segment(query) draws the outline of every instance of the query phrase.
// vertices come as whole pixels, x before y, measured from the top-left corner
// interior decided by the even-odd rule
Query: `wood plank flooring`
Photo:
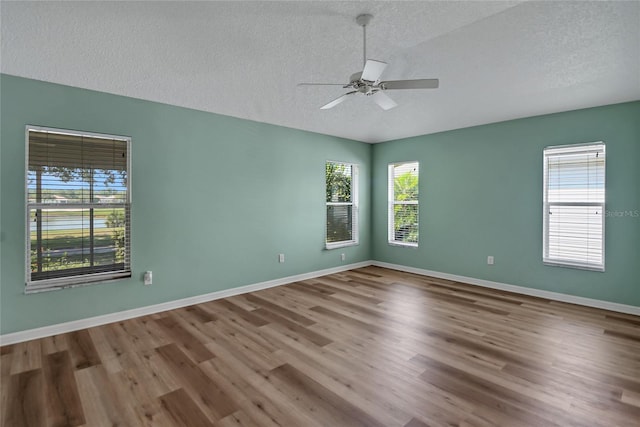
[[[367,267],[180,309],[42,339],[1,347],[0,406],[3,426],[214,426],[218,427],[259,426],[325,427],[350,426],[510,426],[640,426],[640,317],[576,306],[374,267]]]

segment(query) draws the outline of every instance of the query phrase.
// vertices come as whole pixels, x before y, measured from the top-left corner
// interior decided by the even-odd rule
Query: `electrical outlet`
[[[341,253],[341,261],[345,261],[346,259],[346,255],[345,253]]]
[[[282,252],[280,255],[279,253],[279,263],[284,263],[285,261],[285,256]]]
[[[494,256],[488,256],[487,259],[487,264],[490,265],[494,265]]]
[[[146,271],[144,275],[144,285],[148,285],[147,286],[152,284],[152,271]]]

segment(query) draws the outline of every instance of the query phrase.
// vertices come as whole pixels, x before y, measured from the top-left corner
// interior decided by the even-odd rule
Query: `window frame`
[[[417,160],[412,160],[410,161],[392,162],[388,164],[387,188],[388,202],[388,207],[387,211],[388,217],[388,244],[391,246],[396,246],[414,248],[418,248],[419,244],[420,212],[419,205],[420,169],[420,162]],[[397,166],[414,163],[417,165],[418,173],[418,195],[417,200],[405,201],[395,201],[395,167]],[[418,237],[416,242],[410,242],[400,241],[395,239],[395,205],[414,205],[418,206],[417,210],[418,228]]]
[[[543,243],[542,252],[543,264],[549,266],[556,266],[584,270],[601,272],[605,272],[605,240],[606,206],[606,144],[602,141],[594,141],[596,142],[557,145],[544,147],[543,152]],[[578,149],[582,148],[584,152],[602,152],[604,156],[604,163],[602,169],[602,183],[603,191],[602,202],[576,201],[549,202],[549,169],[548,157],[553,154],[548,151],[567,149],[570,148]],[[567,259],[553,258],[549,257],[550,245],[550,210],[552,206],[561,207],[574,207],[578,206],[591,207],[597,207],[600,211],[601,219],[601,262],[598,264]],[[575,154],[581,152],[576,150],[565,154]]]
[[[34,125],[25,125],[25,149],[24,182],[25,200],[24,204],[25,210],[25,282],[24,294],[28,294],[44,292],[108,282],[125,278],[132,277],[131,248],[131,201],[132,197],[131,156],[131,137],[127,136],[49,127]],[[129,218],[128,225],[125,229],[125,238],[127,242],[128,253],[125,254],[125,265],[127,269],[119,271],[108,271],[35,280],[31,280],[31,242],[30,211],[46,203],[29,203],[29,158],[30,150],[29,137],[31,131],[38,132],[46,132],[78,136],[125,141],[127,150],[126,163],[127,189],[125,202],[112,205],[125,208],[125,218]],[[77,203],[79,209],[95,209],[96,203]],[[100,204],[102,208],[111,206]]]
[[[325,163],[325,195],[326,193],[326,168],[328,164],[333,163],[331,164],[350,166],[351,168],[351,202],[327,202],[325,197],[325,249],[329,250],[339,248],[358,245],[359,243],[359,223],[358,219],[359,215],[359,165],[355,163],[340,161],[327,160]],[[352,206],[352,238],[353,239],[335,242],[328,242],[327,239],[328,229],[327,225],[328,217],[328,206]]]

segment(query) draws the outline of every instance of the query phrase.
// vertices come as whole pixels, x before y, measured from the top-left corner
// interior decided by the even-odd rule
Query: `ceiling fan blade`
[[[408,89],[433,89],[439,87],[439,79],[417,79],[415,80],[406,80],[388,81],[380,82],[379,86],[385,90]]]
[[[332,108],[341,103],[350,95],[357,93],[357,91],[351,91],[353,92],[349,92],[330,102],[321,107],[321,109],[328,109]]]
[[[378,91],[373,95],[371,95],[372,99],[384,110],[388,110],[397,106],[398,104],[382,91]]]
[[[298,83],[297,86],[341,86],[343,87],[347,85],[346,83]]]
[[[361,79],[373,82],[378,81],[384,70],[388,64],[384,62],[373,60],[367,60],[364,67],[362,74]]]

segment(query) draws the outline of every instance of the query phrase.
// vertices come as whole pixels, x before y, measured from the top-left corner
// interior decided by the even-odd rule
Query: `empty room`
[[[0,5],[0,422],[1,426],[316,427],[533,426],[640,427],[640,1],[3,1]]]

